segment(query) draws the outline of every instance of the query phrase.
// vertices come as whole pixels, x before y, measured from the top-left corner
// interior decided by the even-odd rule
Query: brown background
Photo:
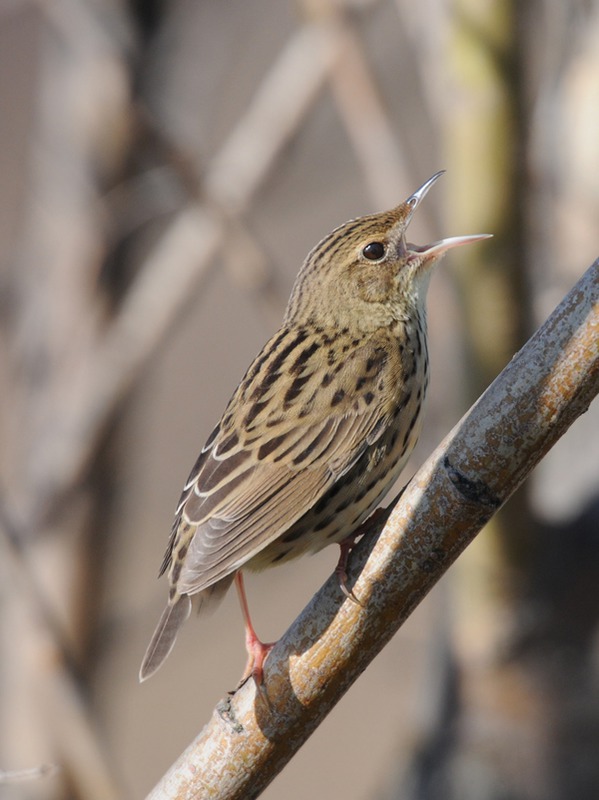
[[[62,769],[52,777],[0,787],[1,798],[143,797],[199,730],[224,692],[234,686],[244,666],[242,622],[233,592],[210,620],[189,620],[163,670],[141,687],[137,681],[138,666],[166,596],[166,584],[155,580],[180,490],[202,444],[251,358],[278,324],[293,280],[305,253],[333,227],[351,217],[397,204],[440,167],[448,170],[410,232],[416,242],[486,230],[493,233],[497,201],[496,160],[516,173],[526,247],[518,263],[531,289],[528,329],[541,322],[597,254],[599,104],[598,3],[531,3],[529,21],[517,14],[506,34],[528,44],[518,73],[498,89],[483,63],[470,65],[474,79],[462,85],[459,37],[490,23],[489,45],[509,3],[425,2],[288,3],[269,0],[127,4],[6,2],[0,13],[0,203],[2,355],[2,523],[19,550],[3,542],[0,582],[2,661],[0,673],[0,768],[13,771],[52,762]],[[452,789],[460,797],[585,798],[560,788],[547,772],[552,719],[540,719],[533,674],[510,673],[497,693],[493,670],[506,654],[506,619],[515,609],[503,605],[505,574],[494,567],[498,539],[484,533],[267,791],[264,798],[372,798],[452,796],[418,784],[418,753],[443,727],[444,701],[455,699],[452,668],[459,663],[464,713],[450,728],[461,757],[453,762]],[[432,281],[429,304],[433,378],[425,431],[406,476],[461,416],[473,398],[463,341],[474,336],[462,298],[461,254],[447,258]],[[246,170],[258,164],[253,145],[269,143],[263,127],[254,135],[242,127],[292,47],[305,56],[312,46],[299,41],[308,28],[332,35],[324,51],[345,45],[340,62],[306,104],[240,213],[234,198]],[[527,512],[544,524],[565,524],[597,497],[599,457],[596,404],[547,457],[534,479]],[[194,280],[171,309],[166,330],[139,347],[139,355],[95,430],[75,426],[84,404],[99,403],[111,377],[94,385],[101,347],[154,258],[161,274],[136,328],[123,330],[117,354],[160,317],[179,261],[191,264]],[[278,637],[330,573],[338,555],[334,549],[247,580],[256,629],[266,641]],[[460,120],[492,115],[517,86],[528,133],[523,157],[507,130],[460,141]],[[211,259],[201,262],[200,242],[168,234],[189,209],[225,214],[225,228]],[[574,582],[589,621],[585,642],[594,678],[589,680],[585,743],[597,734],[595,583]],[[307,68],[298,69],[272,107],[270,129],[276,131],[307,80]],[[215,165],[234,132],[245,138],[235,171],[217,174]],[[485,277],[502,256],[500,232],[498,250],[484,244],[470,256]],[[596,524],[572,565],[595,558]],[[90,452],[61,484],[69,452]],[[40,610],[47,609],[66,633],[63,649]],[[502,319],[500,291],[489,283],[486,299]],[[471,197],[463,172],[479,174]],[[559,672],[559,658],[549,646],[544,656]],[[65,668],[64,648],[78,666]]]

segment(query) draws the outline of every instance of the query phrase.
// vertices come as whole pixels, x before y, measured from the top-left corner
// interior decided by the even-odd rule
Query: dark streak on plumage
[[[238,433],[234,431],[218,445],[214,452],[215,457],[221,457],[235,447],[239,441]]]
[[[311,357],[320,349],[321,345],[319,341],[314,341],[300,353],[289,369],[290,373],[295,374],[300,373]]]
[[[229,428],[232,421],[233,416],[233,412],[231,411],[229,407],[222,419],[221,424],[223,430]]]
[[[400,403],[398,403],[394,410],[393,414],[394,418],[398,418],[403,411],[406,407],[410,399],[411,394],[406,393]]]
[[[284,443],[287,438],[287,434],[282,434],[282,435],[273,437],[258,448],[257,456],[258,460],[262,460],[277,450],[280,445]]]
[[[338,514],[350,507],[354,503],[354,498],[350,495],[335,508],[335,514]]]
[[[306,535],[307,531],[305,525],[299,524],[297,523],[291,527],[288,532],[281,537],[281,541],[287,544],[295,541]]]
[[[359,221],[341,226],[329,234],[311,253],[308,257],[308,262],[313,261],[314,266],[319,265],[325,260],[330,263],[334,254],[332,251],[335,246],[339,247],[345,242],[347,237],[359,227]]]
[[[300,328],[297,332],[295,337],[281,350],[273,360],[270,368],[274,371],[278,371],[282,366],[288,357],[299,345],[305,341],[308,335],[307,331],[304,328]]]
[[[331,498],[335,497],[343,488],[347,486],[348,480],[347,474],[336,480],[330,489],[328,495]]]
[[[257,400],[268,392],[268,391],[279,379],[282,373],[279,371],[270,370],[265,375],[262,381],[256,385],[249,399],[253,400]]]
[[[264,349],[263,351],[256,359],[247,371],[246,374],[242,380],[242,386],[247,388],[258,374],[262,366],[287,336],[288,332],[286,328],[283,327],[282,329],[271,343],[270,347]]]
[[[407,444],[413,431],[417,418],[417,413],[413,414],[408,427],[406,430],[403,440],[402,445],[405,447]]]
[[[284,399],[284,407],[288,407],[292,402],[301,392],[305,384],[308,382],[312,375],[312,372],[295,378],[293,382],[285,394]]]
[[[293,465],[296,466],[303,462],[314,450],[317,446],[323,442],[330,433],[332,421],[328,421],[321,429],[308,445],[296,456],[292,460]]]
[[[258,401],[254,402],[246,416],[242,424],[248,429],[255,420],[262,410],[267,407],[269,403],[266,399],[265,401]]]
[[[334,514],[331,514],[324,517],[320,520],[313,526],[313,530],[317,532],[323,530],[329,526],[333,522],[335,518]]]
[[[344,399],[345,395],[345,391],[342,389],[338,389],[334,394],[331,400],[331,407],[338,405]]]

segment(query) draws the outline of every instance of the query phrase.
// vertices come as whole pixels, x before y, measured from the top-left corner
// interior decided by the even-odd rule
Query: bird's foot
[[[248,658],[243,675],[236,689],[240,689],[251,677],[253,679],[257,694],[265,703],[269,710],[271,707],[264,683],[264,664],[268,655],[277,642],[264,643],[252,632],[246,631],[246,647],[248,654]]]
[[[347,573],[347,565],[349,556],[355,545],[357,540],[368,534],[374,529],[380,525],[381,521],[385,522],[392,510],[392,506],[385,508],[377,508],[362,524],[354,533],[339,542],[340,552],[339,559],[335,571],[342,593],[353,602],[361,606],[362,604],[353,592],[347,585],[348,576]]]
[[[358,605],[362,605],[351,589],[348,588],[347,583],[348,578],[347,571],[347,564],[349,556],[360,534],[355,533],[349,536],[338,543],[340,550],[339,559],[335,569],[335,574],[338,580],[339,586],[343,594],[350,600]]]
[[[246,637],[246,644],[248,655],[248,660],[241,681],[246,682],[251,676],[257,686],[262,685],[264,680],[264,664],[266,659],[276,642],[268,643],[263,643],[256,637]]]

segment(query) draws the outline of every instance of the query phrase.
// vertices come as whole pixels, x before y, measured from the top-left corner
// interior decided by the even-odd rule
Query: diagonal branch
[[[257,797],[289,760],[391,637],[439,578],[578,416],[584,413],[599,390],[599,259],[589,270],[415,475],[376,541],[368,535],[355,550],[350,580],[357,576],[353,588],[363,607],[344,599],[334,578],[329,579],[271,652],[264,672],[270,706],[269,710],[249,682],[232,697],[222,702],[199,735],[149,795],[147,800],[236,799]]]

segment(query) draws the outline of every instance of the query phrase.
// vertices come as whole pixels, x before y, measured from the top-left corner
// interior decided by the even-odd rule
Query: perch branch
[[[367,535],[355,550],[348,576],[362,607],[344,598],[334,577],[328,580],[270,653],[264,674],[270,710],[249,681],[233,696],[221,702],[202,731],[150,793],[147,800],[238,800],[257,797],[289,760],[388,641],[427,592],[578,416],[584,413],[599,390],[599,259],[589,270],[414,476],[377,539]]]

